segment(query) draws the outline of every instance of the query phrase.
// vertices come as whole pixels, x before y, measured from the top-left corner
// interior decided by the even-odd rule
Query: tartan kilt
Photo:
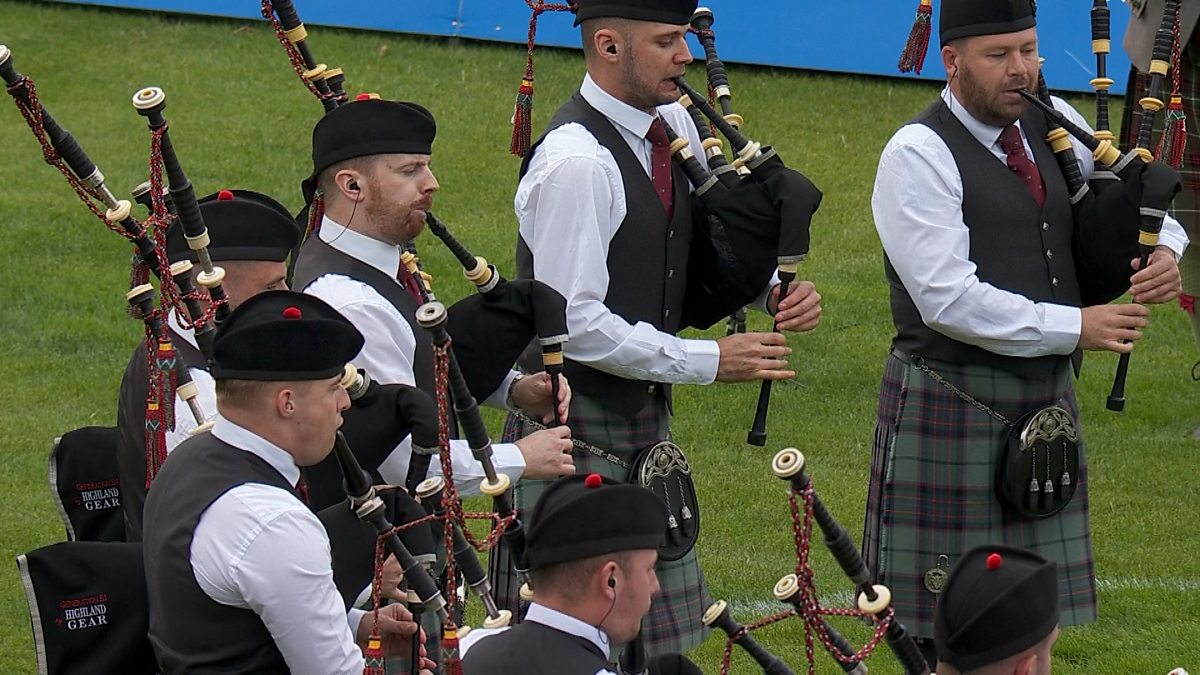
[[[711,602],[694,548],[680,560],[669,562],[660,561],[656,569],[661,591],[653,600],[649,612],[643,621],[643,637],[647,655],[651,657],[661,654],[686,652],[699,645],[710,632],[700,619]],[[647,405],[632,421],[607,410],[595,399],[573,391],[569,423],[574,438],[612,453],[628,463],[638,451],[668,438],[670,418],[662,396]],[[490,558],[490,573],[498,605],[517,614],[519,585],[511,568],[507,548],[498,544]],[[629,482],[629,469],[576,447],[573,454],[577,474],[595,472],[622,482]],[[523,511],[530,509],[551,481],[521,480],[514,487],[514,505]],[[519,418],[510,415],[505,423],[504,440],[510,442],[531,432]]]
[[[1094,621],[1097,615],[1094,568],[1088,519],[1087,475],[1082,436],[1076,494],[1064,510],[1049,518],[1030,520],[1006,514],[994,493],[995,472],[1010,428],[957,396],[951,391],[894,353],[888,358],[882,384],[872,452],[871,475],[863,537],[863,556],[877,583],[890,587],[897,616],[915,636],[931,638],[937,596],[924,587],[924,574],[946,555],[952,568],[962,553],[975,546],[998,543],[1028,548],[1057,563],[1062,627]],[[1059,402],[1078,419],[1078,407],[1066,358],[1054,381],[1029,380],[979,365],[927,363],[934,372],[1009,419],[1016,420],[1022,413]]]

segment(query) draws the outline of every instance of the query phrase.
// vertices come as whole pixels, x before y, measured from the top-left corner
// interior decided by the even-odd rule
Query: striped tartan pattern
[[[1036,521],[1006,515],[994,492],[995,471],[1009,432],[1008,427],[965,401],[921,371],[893,354],[887,361],[880,394],[863,540],[864,557],[877,582],[890,587],[898,617],[915,636],[932,637],[932,623],[937,597],[924,587],[924,572],[936,566],[941,555],[948,557],[951,568],[965,550],[991,542],[1027,547],[1057,562],[1062,626],[1094,621],[1097,615],[1094,571],[1087,506],[1087,477],[1081,437],[1078,486],[1073,499],[1060,514]],[[931,370],[1011,420],[1030,410],[1059,402],[1077,417],[1078,411],[1067,359],[1054,382],[1027,380],[982,366],[928,363]]]
[[[704,611],[711,602],[694,549],[678,561],[658,563],[657,574],[661,589],[643,623],[646,652],[651,657],[660,654],[689,651],[700,644],[709,632],[700,620]],[[631,420],[606,410],[594,399],[573,391],[569,423],[574,438],[612,453],[628,463],[637,451],[668,438],[670,419],[663,399],[657,399]],[[516,612],[518,587],[510,568],[507,550],[498,545],[491,556],[490,571],[498,605]],[[622,482],[630,480],[628,469],[576,447],[574,457],[577,474],[598,473]],[[549,482],[520,480],[514,488],[514,501],[517,509],[530,510]],[[510,415],[505,426],[504,439],[509,442],[530,432],[518,418]]]

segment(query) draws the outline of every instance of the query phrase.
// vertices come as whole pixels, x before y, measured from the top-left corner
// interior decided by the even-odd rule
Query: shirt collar
[[[986,147],[991,148],[997,144],[1003,128],[991,126],[974,118],[956,98],[947,86],[943,91],[943,97],[951,111],[973,137]],[[1020,119],[1014,123],[1020,131],[1021,129]]]
[[[401,251],[399,247],[364,235],[333,221],[326,215],[323,219],[319,232],[320,239],[332,247],[379,270],[390,277],[395,277],[399,268]]]
[[[573,617],[535,602],[530,604],[525,619],[545,625],[571,635],[585,639],[594,644],[602,653],[606,661],[610,656],[608,636],[602,629]]]
[[[215,419],[212,435],[218,439],[232,446],[255,455],[277,470],[289,484],[294,485],[299,481],[300,471],[291,455],[281,448],[258,435],[218,414]]]
[[[648,114],[621,101],[599,87],[589,75],[586,75],[580,88],[580,92],[585,101],[615,124],[619,125],[635,136],[644,138],[655,116]]]

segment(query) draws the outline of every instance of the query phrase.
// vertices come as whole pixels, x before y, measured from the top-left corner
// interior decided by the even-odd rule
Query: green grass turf
[[[881,255],[868,207],[876,159],[890,133],[933,98],[938,87],[925,83],[733,66],[729,75],[750,136],[771,142],[791,165],[805,171],[826,193],[813,229],[813,251],[801,274],[815,281],[824,297],[823,323],[817,332],[790,337],[797,383],[776,387],[766,450],[743,444],[757,394],[757,385],[680,388],[675,433],[692,458],[705,510],[700,552],[714,596],[732,599],[743,622],[775,610],[770,589],[794,564],[784,486],[768,472],[772,451],[791,444],[807,453],[815,484],[829,507],[857,540],[861,527],[877,388],[891,332]],[[149,136],[129,97],[150,83],[165,88],[175,147],[200,195],[230,186],[260,190],[300,207],[299,180],[307,174],[310,132],[322,109],[295,77],[274,37],[262,22],[211,20],[0,0],[0,40],[13,50],[16,68],[36,80],[45,106],[85,147],[120,195],[146,178]],[[0,374],[1,453],[7,464],[0,476],[0,559],[63,539],[47,490],[46,459],[52,437],[80,426],[113,424],[118,378],[142,328],[124,314],[129,246],[85,211],[59,174],[42,162],[39,149],[14,106],[0,105]],[[1059,673],[1164,673],[1178,664],[1200,668],[1199,575],[1194,562],[1200,549],[1191,527],[1200,517],[1194,482],[1197,387],[1187,375],[1197,353],[1184,315],[1175,307],[1155,307],[1152,325],[1133,359],[1128,411],[1118,416],[1103,409],[1116,357],[1090,355],[1079,387],[1092,471],[1091,500],[1101,607],[1098,624],[1064,631],[1054,665]],[[314,28],[309,39],[318,57],[347,71],[348,88],[419,100],[434,111],[440,124],[434,166],[442,185],[436,209],[464,242],[511,274],[515,225],[511,204],[519,162],[507,154],[512,103],[525,56],[522,48]],[[0,565],[0,673],[26,673],[35,670],[28,616],[14,564]],[[583,66],[577,52],[539,51],[534,127],[539,130],[581,79]],[[422,250],[440,297],[457,298],[471,292],[447,253],[425,235]],[[761,631],[760,642],[802,671],[804,648],[799,622],[791,621]],[[812,551],[820,590],[844,599],[850,585],[819,546]],[[710,673],[717,672],[723,642],[714,636],[693,657]],[[893,658],[884,650],[870,662],[873,673],[898,672]],[[734,673],[756,672],[746,656],[736,652]],[[819,656],[818,673],[840,672],[827,657]],[[856,641],[867,637],[861,626],[843,625]],[[767,319],[754,315],[751,328],[768,329]],[[699,86],[701,69],[692,67],[691,80]]]

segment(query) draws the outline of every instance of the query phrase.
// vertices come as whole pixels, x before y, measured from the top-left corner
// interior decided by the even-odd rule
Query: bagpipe
[[[1163,17],[1155,37],[1151,66],[1152,78],[1148,95],[1139,101],[1142,111],[1135,150],[1124,154],[1114,144],[1111,132],[1104,127],[1095,135],[1078,126],[1053,107],[1044,79],[1040,76],[1037,96],[1021,90],[1020,94],[1044,112],[1051,128],[1047,138],[1068,182],[1077,223],[1076,253],[1084,305],[1109,302],[1128,290],[1128,260],[1137,257],[1143,270],[1157,245],[1162,224],[1173,199],[1182,187],[1178,173],[1166,163],[1154,161],[1150,145],[1155,115],[1165,107],[1161,96],[1177,31],[1179,0],[1167,0]],[[1120,182],[1102,179],[1095,183],[1097,195],[1090,197],[1087,183],[1080,173],[1068,134],[1093,152],[1097,166],[1115,175]],[[1107,9],[1092,8],[1093,41],[1100,74],[1107,51]],[[1120,412],[1126,403],[1124,393],[1130,354],[1121,354],[1106,408]],[[1098,126],[1107,127],[1107,79],[1098,74],[1096,87]],[[1139,231],[1134,235],[1131,228],[1135,222]]]
[[[173,404],[176,393],[185,401],[197,424],[203,425],[207,418],[196,399],[196,391],[185,364],[178,358],[164,321],[170,310],[175,309],[182,315],[181,302],[188,302],[199,345],[206,358],[211,361],[211,324],[198,314],[198,296],[190,287],[190,268],[169,266],[165,250],[166,230],[172,219],[163,209],[142,224],[133,215],[129,200],[117,199],[106,183],[105,176],[71,133],[60,125],[39,100],[34,82],[16,70],[11,51],[0,44],[0,75],[43,151],[44,159],[61,172],[85,206],[110,229],[130,241],[135,248],[131,264],[131,289],[127,296],[131,314],[144,322],[149,378],[146,415],[147,486],[165,457],[165,432],[174,428]],[[154,309],[154,289],[148,283],[151,274],[160,279],[160,309]],[[215,272],[203,280],[217,279],[211,290],[215,302],[220,294],[219,277]],[[163,199],[160,189],[156,200],[161,203]]]
[[[442,646],[447,675],[461,673],[457,647],[458,633],[447,607],[447,603],[434,580],[399,537],[396,529],[388,520],[383,500],[378,496],[369,475],[365,473],[347,444],[343,435],[338,432],[333,452],[343,472],[350,508],[361,521],[370,523],[379,535],[379,541],[396,559],[402,569],[404,578],[423,609],[437,615],[444,627]],[[364,654],[366,661],[364,675],[383,674],[381,641],[375,625],[380,604],[380,591],[377,584],[373,594],[374,624]],[[381,564],[382,551],[377,551],[377,568]]]
[[[859,674],[867,672],[863,661],[883,642],[887,643],[907,675],[926,675],[931,671],[919,649],[890,606],[891,592],[884,586],[874,584],[858,550],[844,528],[830,514],[816,493],[805,469],[805,457],[796,449],[785,449],[774,456],[771,467],[775,475],[789,484],[789,501],[796,552],[796,571],[781,578],[774,588],[774,597],[792,608],[745,625],[734,620],[725,601],[718,601],[708,608],[703,618],[704,624],[720,629],[727,637],[720,673],[725,675],[730,671],[733,645],[738,645],[769,675],[791,675],[794,671],[751,636],[751,631],[794,616],[803,619],[810,673],[814,667],[814,642],[819,641],[845,672]],[[823,536],[824,542],[842,569],[856,586],[856,608],[831,608],[822,606],[814,585],[814,574],[809,561],[814,521]],[[831,616],[854,617],[870,620],[875,635],[857,651],[825,618]]]
[[[329,68],[315,59],[307,42],[307,32],[291,0],[262,0],[261,11],[263,17],[270,22],[295,71],[305,85],[319,100],[327,112],[348,101],[343,89],[344,73],[340,68]]]
[[[420,498],[428,522],[449,553],[441,591],[446,611],[436,613],[443,627],[442,658],[446,673],[457,672],[456,586],[460,573],[482,602],[488,627],[506,626],[512,615],[497,608],[486,573],[475,552],[493,549],[502,538],[516,559],[523,558],[524,534],[509,495],[511,480],[494,467],[490,441],[476,402],[496,391],[522,352],[534,341],[542,345],[548,371],[561,373],[562,345],[566,340],[565,299],[543,283],[531,281],[506,282],[491,265],[467,251],[435,216],[427,214],[428,227],[454,253],[478,292],[447,307],[436,300],[432,277],[421,268],[419,256],[411,241],[402,246],[401,261],[413,279],[423,303],[418,312],[419,324],[434,337],[436,401],[417,401],[426,397],[415,389],[393,385],[366,384],[367,393],[346,412],[344,430],[347,440],[358,434],[359,418],[368,430],[348,446],[364,467],[373,472],[404,436],[411,431],[412,447],[405,483],[409,493]],[[347,100],[336,82],[326,94],[320,70],[304,41],[305,33],[291,2],[265,1],[263,16],[270,21],[307,87],[316,94],[328,112]],[[494,513],[465,513],[454,482],[450,449],[452,430],[459,426],[485,475],[481,490],[495,501]],[[487,538],[477,542],[468,527],[468,520],[490,520],[491,532]],[[320,193],[314,194],[308,217],[310,235],[320,221],[323,205]],[[419,600],[413,607],[414,616],[431,611],[425,591],[416,589]],[[348,371],[343,384],[361,387],[366,374]],[[434,453],[440,456],[442,477],[427,476]],[[550,379],[557,399],[558,381]],[[375,415],[376,407],[392,412]],[[387,423],[389,415],[396,417],[396,423]]]
[[[511,500],[511,479],[496,470],[493,459],[492,444],[477,403],[469,388],[451,344],[447,326],[449,316],[445,306],[438,302],[430,302],[419,308],[417,316],[420,326],[432,334],[435,352],[435,369],[438,382],[438,404],[441,433],[440,443],[443,474],[451,477],[449,450],[449,409],[451,404],[473,455],[483,468],[485,479],[481,486],[481,493],[493,499],[494,511],[498,516],[489,539],[490,549],[498,538],[503,539],[519,569],[523,569],[525,542],[524,529]],[[443,502],[448,512],[457,519],[462,510],[452,480],[443,489]]]
[[[170,136],[168,123],[163,114],[166,104],[166,93],[158,87],[147,87],[134,94],[132,102],[138,114],[146,118],[152,135],[151,164],[151,197],[157,217],[165,211],[165,205],[160,210],[161,194],[155,187],[161,183],[160,166],[169,182],[171,201],[183,230],[188,247],[196,254],[202,269],[195,280],[208,291],[215,311],[214,319],[218,325],[228,317],[231,311],[222,285],[224,270],[214,265],[207,249],[210,239],[196,199],[194,187],[181,167]]]
[[[725,69],[716,52],[712,11],[700,7],[692,17],[693,30],[704,47],[710,86],[725,114],[720,114],[682,78],[675,79],[702,140],[709,171],[692,154],[685,139],[671,138],[672,154],[694,186],[704,217],[696,219],[689,265],[689,287],[684,309],[685,323],[706,329],[722,317],[733,315],[730,332],[744,330],[744,322],[736,315],[759,296],[776,268],[780,283],[779,299],[784,298],[800,264],[809,252],[811,222],[823,195],[804,175],[786,166],[773,148],[749,139],[739,131],[745,120],[732,111],[731,96]],[[746,442],[759,446],[766,445],[765,427],[772,383],[766,379],[761,383],[755,418]],[[734,160],[726,162],[720,142],[708,130],[704,117],[730,142]]]
[[[445,224],[430,212],[426,220],[430,230],[451,252],[463,267],[464,276],[475,285],[479,295],[459,301],[449,308],[448,328],[451,335],[460,336],[458,351],[466,365],[464,376],[474,393],[485,396],[501,383],[497,378],[474,373],[473,363],[485,364],[496,358],[491,355],[498,351],[505,355],[522,352],[535,339],[540,353],[542,367],[550,378],[553,401],[558,401],[564,359],[563,350],[568,338],[565,298],[543,282],[527,279],[510,281],[503,278],[487,260],[473,254],[451,234]],[[555,426],[563,424],[555,404],[553,413]],[[482,329],[487,333],[476,339],[467,339]]]

